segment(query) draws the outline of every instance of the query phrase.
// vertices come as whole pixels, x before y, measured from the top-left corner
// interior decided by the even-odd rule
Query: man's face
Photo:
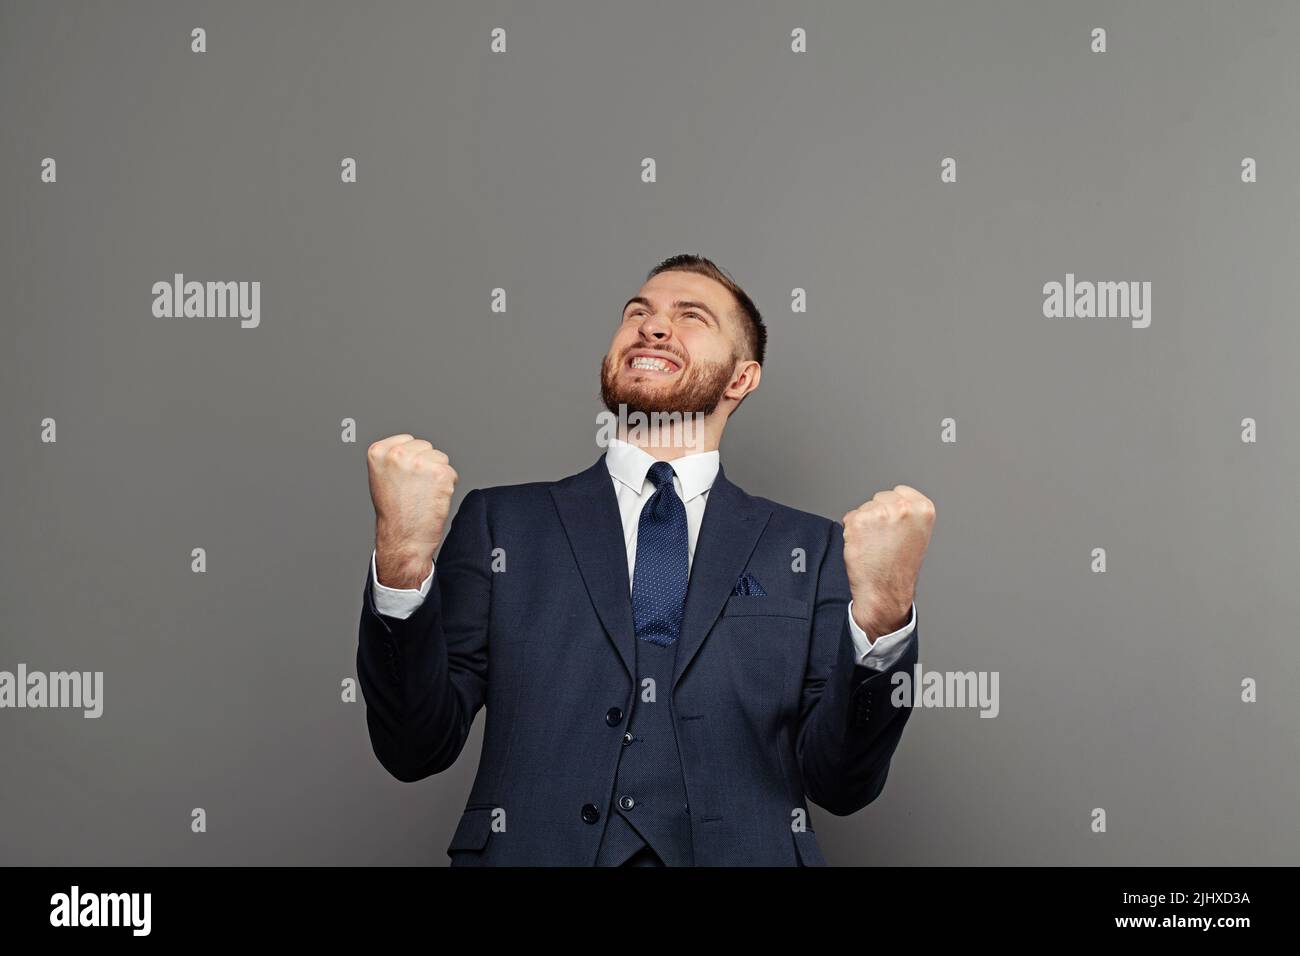
[[[735,373],[741,349],[741,320],[735,314],[736,302],[728,289],[711,278],[688,272],[667,271],[653,276],[625,306],[619,327],[602,364],[602,401],[614,415],[622,403],[630,412],[670,412],[711,414],[721,401]]]

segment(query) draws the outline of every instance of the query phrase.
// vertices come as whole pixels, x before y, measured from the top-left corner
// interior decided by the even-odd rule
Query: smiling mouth
[[[641,355],[630,357],[627,363],[627,367],[634,371],[662,374],[671,374],[679,370],[680,366],[672,359]]]

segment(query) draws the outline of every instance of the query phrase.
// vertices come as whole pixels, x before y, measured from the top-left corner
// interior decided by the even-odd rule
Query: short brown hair
[[[739,358],[755,360],[761,365],[765,356],[767,331],[759,311],[748,294],[723,270],[707,258],[692,254],[678,254],[664,260],[653,268],[646,276],[647,281],[655,275],[668,271],[684,271],[703,275],[720,283],[732,293],[739,307],[736,311],[744,333],[744,354]]]

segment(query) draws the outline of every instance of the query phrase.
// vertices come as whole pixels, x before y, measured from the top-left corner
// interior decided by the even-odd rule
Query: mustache
[[[644,351],[661,352],[674,357],[682,368],[686,367],[687,361],[685,356],[669,348],[657,347],[631,346],[625,349],[619,359],[620,363],[633,351]]]

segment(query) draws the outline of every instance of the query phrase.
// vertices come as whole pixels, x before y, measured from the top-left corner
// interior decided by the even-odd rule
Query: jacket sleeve
[[[484,493],[475,489],[466,496],[442,541],[431,590],[418,609],[406,620],[380,614],[373,603],[372,573],[368,568],[360,620],[356,669],[366,708],[367,725],[372,748],[383,767],[399,780],[413,783],[452,766],[463,748],[476,715],[485,700],[488,668],[488,626],[491,596],[490,546]]]
[[[906,649],[889,668],[880,672],[857,664],[847,611],[850,594],[843,558],[843,526],[830,521],[828,542],[819,572],[809,652],[801,700],[796,752],[808,798],[834,815],[846,816],[870,804],[883,790],[891,760],[911,711],[911,696],[907,696],[908,706],[895,706],[891,700],[894,674],[912,672],[919,653],[919,615]]]

